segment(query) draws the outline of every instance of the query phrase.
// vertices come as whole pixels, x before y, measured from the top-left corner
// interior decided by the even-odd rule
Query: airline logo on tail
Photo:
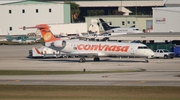
[[[50,41],[51,37],[52,39],[52,34],[49,32],[47,32],[43,37],[44,41]]]
[[[58,40],[60,40],[60,38],[55,38],[53,34],[50,30],[48,25],[46,24],[40,24],[38,25],[34,28],[38,28],[40,30],[42,37],[43,38],[45,42],[52,42]]]
[[[41,34],[44,40],[44,42],[52,42],[57,40],[60,40],[60,38],[56,38],[56,37],[55,38],[51,31],[47,31],[45,30],[45,32],[43,32],[41,31]],[[41,30],[41,29],[40,29]]]

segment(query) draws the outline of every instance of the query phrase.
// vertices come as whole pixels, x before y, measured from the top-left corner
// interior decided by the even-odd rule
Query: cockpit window
[[[148,47],[146,46],[139,46],[138,49],[148,49]]]

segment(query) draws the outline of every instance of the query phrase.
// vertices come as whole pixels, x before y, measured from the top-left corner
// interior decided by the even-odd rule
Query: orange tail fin
[[[55,38],[51,31],[50,30],[48,25],[46,24],[40,24],[35,27],[39,29],[40,29],[41,34],[43,39],[44,39],[44,42],[50,42],[58,40],[60,40],[60,38]]]
[[[40,25],[36,25],[35,27],[25,27],[25,26],[21,29],[26,30],[24,29],[38,28],[40,31],[41,35],[44,40],[44,42],[52,42],[58,40],[60,40],[60,38],[58,38],[54,37],[54,36],[50,30],[48,25],[46,24],[38,24]]]

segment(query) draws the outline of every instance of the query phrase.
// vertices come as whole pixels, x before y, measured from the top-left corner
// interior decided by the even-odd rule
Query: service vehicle
[[[174,53],[169,51],[166,49],[157,49],[154,53],[154,58],[162,58],[166,59],[170,58],[173,59],[175,55],[174,54]]]

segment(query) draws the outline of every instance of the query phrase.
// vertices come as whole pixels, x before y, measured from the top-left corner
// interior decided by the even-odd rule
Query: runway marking
[[[180,77],[180,75],[174,75],[174,77]]]
[[[0,80],[1,85],[2,84],[6,84],[14,82],[20,82],[20,80]]]
[[[143,84],[147,82],[145,81],[138,81],[134,82],[123,82],[120,84],[114,84],[114,86],[118,86],[128,84],[126,85],[130,84],[128,85],[135,84]]]
[[[20,82],[20,80],[15,80],[15,82]]]
[[[102,76],[103,78],[107,78],[109,76]]]

